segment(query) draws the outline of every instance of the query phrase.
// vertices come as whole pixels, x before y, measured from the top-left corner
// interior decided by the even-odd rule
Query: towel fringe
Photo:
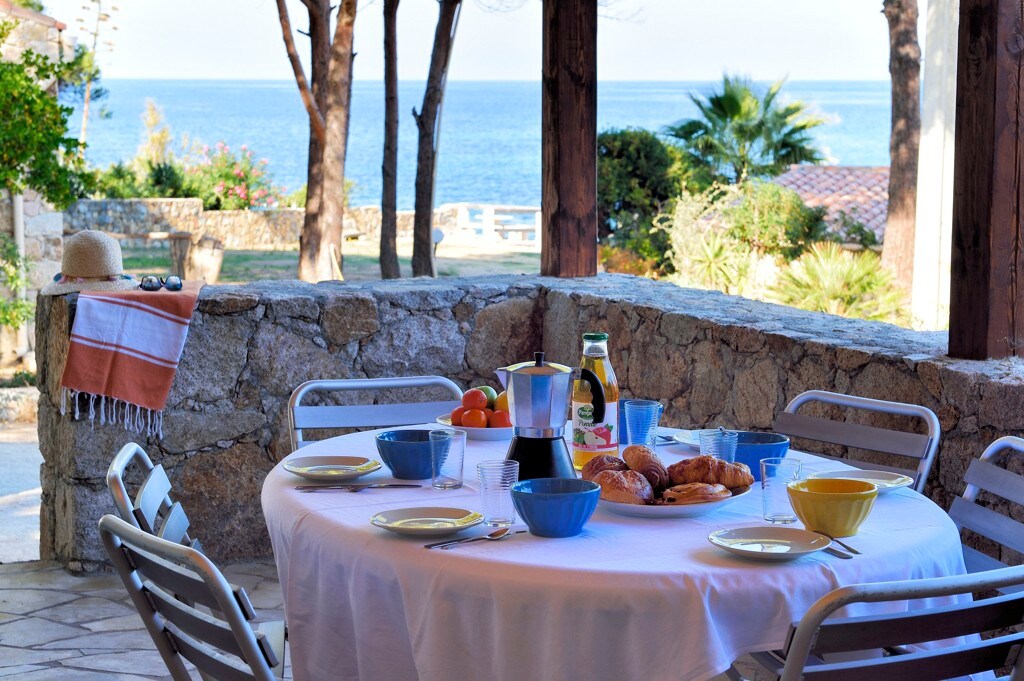
[[[152,410],[115,397],[85,393],[61,386],[59,398],[59,410],[61,415],[77,421],[86,416],[85,406],[81,404],[81,398],[85,397],[88,402],[88,419],[94,431],[97,419],[101,426],[121,424],[125,430],[140,435],[159,440],[163,438],[163,411]]]

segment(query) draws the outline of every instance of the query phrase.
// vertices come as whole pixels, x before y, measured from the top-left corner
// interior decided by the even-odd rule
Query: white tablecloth
[[[543,680],[701,680],[723,672],[741,653],[781,646],[788,628],[818,597],[837,587],[854,583],[963,574],[964,568],[958,532],[946,514],[931,501],[907,489],[879,497],[872,514],[849,542],[865,554],[846,561],[820,552],[786,564],[759,563],[732,556],[709,544],[706,537],[714,529],[762,524],[759,490],[712,514],[692,519],[644,519],[623,517],[598,509],[579,537],[547,540],[524,533],[498,542],[478,542],[449,551],[423,549],[428,540],[398,536],[371,526],[367,519],[380,510],[413,506],[447,506],[480,511],[474,469],[478,460],[504,458],[508,443],[470,441],[465,462],[467,486],[460,490],[406,489],[298,493],[292,488],[302,481],[276,466],[263,485],[262,500],[284,593],[295,681],[361,680],[366,681]],[[300,454],[342,454],[377,458],[372,433],[359,433],[309,445]],[[835,463],[792,451],[811,470],[833,469]],[[679,446],[658,447],[661,458],[670,464],[688,453]],[[386,467],[362,481],[390,481]],[[484,534],[482,525],[465,533]]]

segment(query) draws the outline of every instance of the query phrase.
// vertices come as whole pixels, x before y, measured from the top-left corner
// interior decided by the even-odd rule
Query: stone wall
[[[1017,363],[957,361],[946,358],[943,334],[915,332],[884,324],[844,319],[621,275],[606,275],[584,280],[560,280],[529,276],[439,280],[408,280],[365,284],[272,282],[241,287],[206,287],[201,296],[169,402],[163,440],[142,443],[167,468],[204,544],[216,559],[242,559],[270,551],[259,503],[260,485],[268,470],[288,452],[285,407],[291,389],[310,378],[432,374],[450,376],[463,386],[493,380],[493,370],[542,348],[550,360],[577,364],[584,330],[606,330],[610,335],[611,356],[624,396],[659,398],[667,405],[664,422],[677,427],[725,426],[766,430],[791,397],[811,388],[924,404],[938,413],[944,436],[927,492],[944,507],[963,489],[962,477],[970,460],[997,436],[1024,433],[1024,372]],[[130,435],[118,428],[62,419],[57,411],[58,386],[75,297],[41,300],[39,316],[41,387],[38,428],[44,457],[41,555],[81,570],[103,559],[95,530],[97,518],[112,508],[102,480],[109,460]]]
[[[64,216],[64,230],[70,232],[91,229],[127,236],[138,235],[138,239],[127,239],[125,243],[130,246],[160,245],[160,242],[147,242],[144,237],[151,232],[183,231],[202,236],[211,236],[222,241],[228,250],[281,250],[298,248],[304,213],[302,208],[288,208],[269,210],[204,211],[201,199],[182,199],[117,199],[81,200],[69,207]],[[344,233],[347,238],[379,238],[380,220],[379,206],[348,208],[344,218]],[[399,236],[411,235],[413,211],[400,211],[398,215]],[[448,214],[438,211],[439,216]]]

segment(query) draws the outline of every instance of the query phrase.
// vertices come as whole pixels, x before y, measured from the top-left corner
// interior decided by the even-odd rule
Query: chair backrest
[[[189,661],[206,677],[223,681],[273,681],[275,668],[283,664],[283,652],[275,651],[267,637],[255,631],[251,623],[255,616],[254,608],[244,590],[228,583],[218,568],[200,552],[192,548],[156,537],[112,515],[104,515],[99,524],[101,539],[115,569],[121,579],[168,669],[174,681],[186,681],[191,678],[182,658]],[[205,606],[210,612],[200,611],[199,606]]]
[[[453,381],[439,376],[416,376],[363,379],[316,380],[303,383],[292,393],[289,402],[289,424],[293,451],[309,443],[303,440],[303,429],[341,428],[398,426],[432,422],[440,415],[450,412],[461,403],[462,391]],[[302,406],[302,399],[311,392],[351,391],[356,390],[386,390],[427,387],[439,387],[450,392],[454,399],[450,401],[417,402],[404,404],[399,409],[392,404],[377,404],[330,406]]]
[[[816,602],[790,631],[785,648],[785,662],[780,681],[876,681],[883,679],[946,680],[1010,667],[1012,671],[1006,678],[1015,681],[1024,680],[1024,662],[1018,664],[1024,633],[1007,632],[1006,628],[1024,623],[1024,594],[1016,593],[973,601],[970,594],[1024,585],[1024,567],[1015,567],[972,575],[848,586],[830,592]],[[849,618],[831,618],[832,613],[850,604],[890,602],[899,610],[905,601],[911,601],[909,610],[878,615]],[[822,655],[885,649],[890,655],[843,662],[822,662]],[[921,607],[918,599],[954,597],[956,605]]]
[[[115,456],[108,469],[106,478],[108,488],[112,494],[116,510],[121,519],[144,531],[166,540],[185,545],[201,551],[199,541],[188,534],[189,521],[180,503],[170,498],[171,484],[162,465],[154,465],[144,450],[137,443],[127,443]],[[127,470],[133,462],[144,476],[134,500],[129,495],[125,479]]]
[[[917,405],[812,390],[800,394],[789,403],[784,412],[778,415],[774,425],[774,431],[790,436],[913,459],[915,466],[906,468],[884,465],[852,459],[842,459],[846,463],[861,468],[900,472],[915,479],[914,489],[919,492],[923,491],[935,457],[941,434],[938,418],[930,409]],[[871,412],[917,418],[925,423],[928,434],[918,434],[810,416],[796,413],[799,408],[812,401]]]
[[[965,475],[967,486],[962,496],[954,499],[949,514],[959,528],[971,531],[1015,551],[1024,553],[1024,524],[1016,520],[977,503],[978,493],[983,490],[1006,500],[1019,507],[1024,506],[1024,477],[997,465],[993,461],[1004,451],[1024,452],[1024,438],[1008,436],[997,439],[987,447],[980,458],[972,461]],[[1005,563],[965,545],[964,556],[968,571],[975,572],[1005,567]]]

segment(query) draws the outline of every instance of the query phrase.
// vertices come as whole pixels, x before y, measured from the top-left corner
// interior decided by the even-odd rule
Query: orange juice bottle
[[[601,455],[618,455],[619,434],[617,413],[619,393],[616,377],[608,356],[608,333],[584,333],[583,338],[583,356],[581,362],[581,378],[574,382],[572,400],[573,462],[576,469],[580,470],[588,460]]]

